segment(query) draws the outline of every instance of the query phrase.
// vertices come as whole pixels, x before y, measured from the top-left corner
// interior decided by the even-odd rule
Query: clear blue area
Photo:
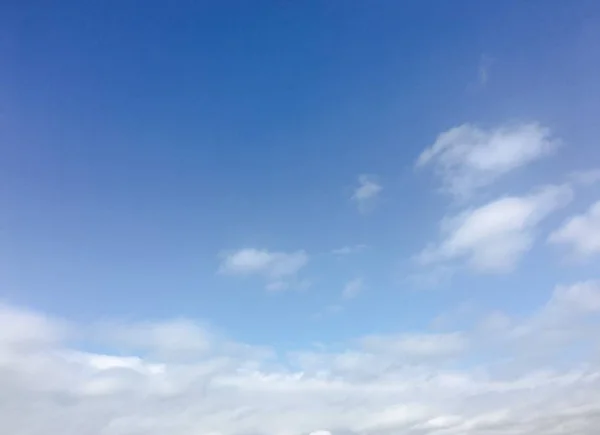
[[[568,280],[574,270],[548,267],[558,261],[547,251],[522,263],[516,274],[494,277],[459,275],[441,291],[414,290],[408,280],[411,256],[437,237],[437,225],[449,202],[436,192],[431,177],[413,171],[414,159],[444,130],[467,121],[488,127],[516,120],[537,121],[550,126],[568,145],[577,148],[500,182],[498,192],[523,193],[523,186],[556,181],[566,172],[598,162],[599,123],[591,115],[600,113],[600,80],[594,74],[600,66],[600,3],[593,1],[212,1],[57,1],[52,3],[25,0],[0,3],[0,297],[73,319],[194,317],[204,319],[243,341],[289,347],[321,340],[336,341],[370,332],[422,329],[442,310],[467,300],[517,313],[540,304],[555,281]],[[219,252],[251,246],[276,251],[306,250],[312,259],[301,275],[312,283],[306,290],[269,294],[260,279],[219,276]],[[376,211],[363,216],[349,200],[360,173],[377,174],[384,188]],[[337,315],[316,319],[314,315],[337,301],[346,281],[362,275],[366,290]],[[370,248],[356,255],[337,258],[325,254],[334,248],[366,243]],[[483,55],[493,59],[486,85],[479,83],[478,69]],[[584,210],[592,197],[578,196],[577,209]],[[547,223],[554,226],[567,215],[559,214]]]

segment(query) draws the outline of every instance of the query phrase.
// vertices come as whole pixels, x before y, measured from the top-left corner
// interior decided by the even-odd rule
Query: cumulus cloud
[[[573,193],[570,185],[546,186],[526,196],[506,196],[476,208],[469,209],[457,215],[443,220],[441,224],[441,231],[443,239],[439,244],[428,247],[418,256],[418,260],[423,264],[440,262],[464,258],[471,267],[481,272],[504,272],[512,269],[523,254],[531,248],[534,240],[536,226],[551,213],[571,201]]]
[[[375,199],[382,191],[382,186],[375,181],[374,177],[366,174],[361,174],[358,179],[359,185],[355,190],[351,198],[356,204],[360,212],[367,212],[372,206]]]
[[[235,275],[257,275],[262,277],[267,280],[267,289],[273,291],[287,289],[299,271],[307,264],[309,257],[304,251],[297,251],[288,253],[284,252],[274,252],[265,250],[250,248],[245,248],[223,255],[219,271],[224,274]]]
[[[558,141],[553,138],[549,129],[536,123],[528,123],[501,127],[492,129],[483,129],[470,124],[464,124],[453,128],[440,134],[433,145],[422,152],[416,163],[416,167],[433,166],[442,183],[442,189],[454,196],[461,198],[468,197],[478,189],[488,185],[503,175],[518,168],[550,154],[558,146]]]
[[[123,342],[104,344],[102,353],[74,347],[64,326],[69,324],[35,312],[4,305],[0,308],[0,399],[0,433],[35,435],[60,433],[66,435],[208,434],[217,435],[388,435],[402,433],[413,435],[479,435],[486,433],[577,435],[594,435],[600,422],[600,367],[597,359],[579,356],[556,365],[549,359],[534,366],[523,364],[517,371],[499,373],[493,368],[498,361],[478,348],[488,337],[474,330],[433,334],[426,332],[368,336],[342,348],[338,345],[318,351],[301,351],[294,355],[275,355],[272,351],[212,336],[211,345],[192,359],[163,358],[158,354],[144,357],[136,353],[140,340],[143,346],[162,346],[168,336],[177,343],[182,329],[180,321],[136,324],[117,323],[124,334],[135,337],[129,353],[122,348],[117,355],[109,350],[114,346],[121,348]],[[600,286],[592,281],[557,287],[546,303],[525,319],[494,322],[500,336],[524,341],[528,348],[538,344],[545,333],[595,327],[584,318],[600,320]],[[577,336],[589,347],[597,337],[584,334]],[[513,352],[509,359],[522,360],[528,353]],[[205,327],[198,325],[191,328],[193,338]],[[460,358],[460,364],[449,364],[447,357]],[[73,328],[84,331],[97,328],[81,325]],[[559,343],[567,350],[572,341]]]
[[[575,257],[582,258],[586,258],[595,255],[600,254],[600,200],[591,206],[585,213],[571,217],[559,228],[550,234],[548,241],[551,243],[565,245],[569,247]]]

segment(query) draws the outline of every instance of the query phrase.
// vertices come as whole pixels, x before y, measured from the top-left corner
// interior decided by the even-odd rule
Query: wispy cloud
[[[342,295],[343,299],[352,299],[358,296],[363,289],[364,285],[362,278],[355,278],[346,283],[343,290]]]
[[[482,87],[486,87],[490,79],[491,71],[492,66],[494,62],[493,58],[487,55],[481,55],[478,66],[478,84]]]
[[[376,197],[380,194],[383,188],[375,179],[373,175],[361,174],[358,179],[359,184],[356,188],[351,198],[356,204],[360,212],[365,212],[370,210]]]
[[[349,245],[338,248],[331,251],[332,254],[335,255],[341,256],[355,254],[363,251],[368,248],[368,246],[364,244],[359,244],[355,245]]]
[[[564,245],[569,247],[574,257],[579,258],[586,258],[600,254],[600,200],[590,206],[590,208],[583,214],[572,216],[557,229],[551,233],[548,239],[550,243]]]
[[[555,150],[559,142],[551,134],[549,129],[536,123],[530,123],[502,127],[486,130],[470,124],[463,124],[440,134],[433,145],[422,152],[415,165],[419,168],[432,165],[442,184],[442,190],[461,199],[467,198],[477,190],[490,184],[503,175],[518,168],[550,154]]]
[[[500,348],[507,345],[521,345],[518,352],[538,354],[557,352],[564,346],[568,346],[586,339],[594,334],[594,324],[589,322],[590,318],[598,319],[600,312],[600,281],[583,281],[568,285],[560,285],[556,286],[547,302],[526,319],[518,320],[499,312],[491,313],[482,324],[482,332],[489,334],[481,338],[485,340],[500,340],[490,342]],[[503,351],[510,352],[510,348]]]
[[[506,196],[476,208],[467,209],[458,215],[443,219],[440,228],[444,239],[437,245],[433,245],[425,249],[417,258],[421,264],[429,264],[464,258],[471,267],[481,272],[505,272],[512,269],[523,254],[531,248],[534,240],[534,227],[554,211],[566,205],[571,201],[573,193],[569,185],[543,187],[526,196]]]
[[[600,182],[600,169],[595,169],[583,170],[572,172],[569,177],[573,183],[582,185],[587,186]]]
[[[220,273],[232,275],[254,275],[263,277],[267,282],[266,286],[268,290],[274,291],[287,289],[299,271],[307,264],[309,257],[305,251],[297,251],[288,253],[284,252],[275,252],[263,249],[245,248],[221,256],[221,263],[219,269]]]

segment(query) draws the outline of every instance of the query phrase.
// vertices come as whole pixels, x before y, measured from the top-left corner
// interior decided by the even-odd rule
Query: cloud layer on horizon
[[[0,378],[3,402],[0,412],[1,433],[87,435],[160,434],[263,435],[306,435],[311,433],[350,434],[389,434],[440,435],[444,434],[481,435],[490,431],[523,435],[546,433],[558,435],[594,435],[600,416],[600,349],[595,333],[600,317],[600,284],[591,280],[555,288],[546,304],[525,318],[514,318],[502,313],[488,313],[468,330],[441,332],[426,331],[367,336],[340,348],[306,349],[279,355],[274,349],[243,344],[209,332],[195,321],[181,320],[142,325],[118,323],[118,331],[127,339],[125,343],[110,330],[104,346],[121,349],[120,353],[96,353],[78,348],[69,337],[73,331],[98,331],[106,326],[75,325],[35,312],[8,305],[0,306]],[[587,346],[588,357],[556,362],[552,355],[567,352],[575,346]],[[474,363],[473,356],[484,354],[493,344],[493,355]],[[199,350],[192,355],[174,352],[171,343],[178,343],[177,350]],[[78,339],[90,340],[85,349],[92,348],[96,335]],[[150,352],[144,355],[135,352],[141,347]]]

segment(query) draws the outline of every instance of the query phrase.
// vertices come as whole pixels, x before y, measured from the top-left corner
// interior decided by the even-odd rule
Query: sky
[[[110,0],[41,2],[8,0],[0,4],[0,433],[24,435],[484,435],[593,435],[600,422],[600,34],[600,4],[593,0],[475,1],[206,1]]]

